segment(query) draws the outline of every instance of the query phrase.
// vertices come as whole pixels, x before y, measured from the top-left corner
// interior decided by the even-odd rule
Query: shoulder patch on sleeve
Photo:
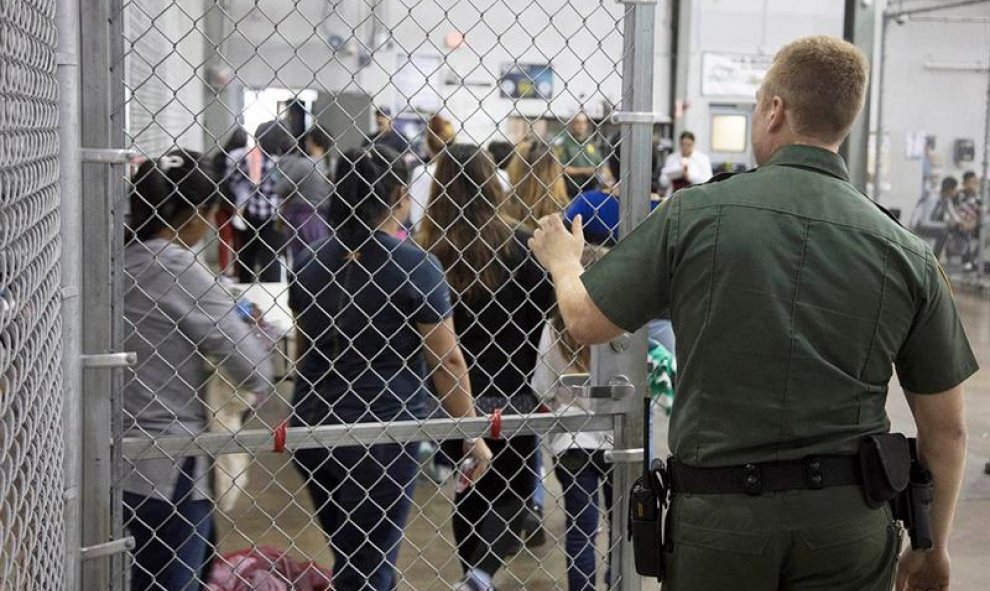
[[[951,281],[945,271],[942,265],[937,261],[935,263],[938,271],[942,279],[945,283],[951,295],[953,292],[953,287]]]

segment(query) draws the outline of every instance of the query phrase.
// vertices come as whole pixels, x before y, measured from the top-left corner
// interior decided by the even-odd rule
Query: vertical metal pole
[[[61,444],[63,448],[65,481],[63,489],[65,525],[64,590],[80,591],[79,550],[81,546],[81,523],[79,491],[82,461],[81,448],[81,344],[80,299],[82,258],[79,246],[82,240],[81,211],[81,176],[79,122],[79,6],[75,1],[59,2],[56,7],[56,22],[58,34],[59,134],[59,164],[61,263],[62,317],[62,365],[63,381],[62,406],[64,430]]]
[[[119,324],[114,318],[113,307],[116,296],[112,274],[112,261],[117,240],[111,214],[113,202],[123,194],[120,171],[111,169],[104,163],[84,163],[82,167],[82,205],[80,213],[81,227],[86,228],[76,249],[81,251],[81,310],[82,350],[85,355],[112,352],[116,347]],[[122,105],[123,82],[119,69],[123,42],[119,24],[120,0],[78,0],[80,31],[85,31],[79,42],[80,119],[79,132],[82,146],[88,148],[116,148],[122,145],[119,129],[114,131],[111,117],[114,107]],[[114,527],[112,424],[113,420],[112,393],[119,384],[119,373],[106,370],[88,370],[82,376],[82,472],[80,498],[83,546],[90,546],[107,542],[119,534],[119,525]],[[113,576],[112,561],[106,557],[83,562],[81,570],[81,589],[103,591],[120,582]]]
[[[123,351],[124,333],[123,310],[124,284],[123,264],[125,211],[129,209],[126,178],[129,174],[128,165],[108,169],[108,215],[103,218],[108,222],[107,232],[110,248],[107,264],[110,271],[110,351],[119,352]],[[109,7],[109,108],[109,148],[122,148],[127,146],[125,112],[126,106],[124,54],[124,0],[105,0]],[[124,537],[123,518],[123,492],[118,484],[124,471],[122,450],[123,426],[123,391],[125,375],[123,370],[110,371],[110,395],[111,453],[110,518],[112,539],[119,540]],[[110,556],[111,590],[124,591],[125,571],[129,554],[117,553]]]
[[[874,152],[874,167],[873,200],[879,203],[882,193],[882,181],[884,172],[882,162],[884,130],[884,80],[885,76],[888,30],[890,19],[886,13],[881,13],[882,22],[879,55],[879,67],[876,92],[877,96],[876,106],[877,112]]]
[[[984,138],[984,145],[983,149],[981,185],[982,206],[979,242],[980,253],[979,262],[979,274],[985,273],[988,260],[986,243],[987,237],[987,224],[990,219],[986,213],[990,207],[990,181],[988,177],[990,173],[990,56],[988,56],[988,84],[986,102]]]
[[[677,42],[674,48],[676,52],[676,67],[673,71],[674,89],[674,96],[671,102],[671,116],[673,123],[673,132],[674,150],[678,149],[676,143],[678,135],[685,130],[685,115],[680,118],[675,117],[676,113],[676,101],[686,99],[688,95],[690,70],[692,51],[694,15],[697,0],[678,0]]]
[[[220,147],[233,128],[244,109],[243,86],[224,59],[227,45],[227,23],[229,19],[229,0],[221,0],[205,7],[202,18],[203,40],[207,66],[213,73],[208,75],[207,84],[203,84],[204,94],[204,106],[200,118],[204,136],[203,141],[204,151],[211,152]],[[232,75],[232,79],[228,81],[216,75],[225,70]]]
[[[616,449],[631,449],[644,446],[641,397],[648,394],[646,378],[646,333],[644,329],[631,336],[623,336],[608,345],[595,348],[593,359],[594,380],[599,384],[607,384],[623,377],[634,385],[636,394],[628,402],[626,414],[616,418],[614,436]],[[624,31],[622,112],[653,112],[653,59],[656,4],[639,1],[625,5]],[[652,170],[652,125],[626,123],[621,126],[621,168],[620,173],[622,192],[620,222],[620,233],[626,236],[648,215]],[[641,471],[639,463],[619,463],[614,466],[614,482],[616,497],[613,517],[611,566],[613,589],[626,590],[639,589],[642,581],[636,573],[633,554],[623,525],[628,511],[628,491],[632,483]]]
[[[848,137],[839,151],[847,163],[852,184],[862,191],[866,191],[868,153],[870,122],[870,96],[873,91],[868,85],[863,109],[853,126]],[[865,6],[863,0],[845,0],[844,38],[855,45],[873,62],[876,5],[872,3]]]

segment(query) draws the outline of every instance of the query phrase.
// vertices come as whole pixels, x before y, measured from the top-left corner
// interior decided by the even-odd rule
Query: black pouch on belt
[[[643,473],[633,484],[630,491],[628,514],[628,534],[631,539],[636,570],[639,575],[653,577],[662,582],[664,574],[663,545],[663,512],[667,502],[668,486],[668,478],[664,462],[658,459],[650,462],[650,420],[651,399],[647,396],[644,400],[644,426]]]
[[[868,505],[875,509],[888,502],[906,489],[910,478],[911,458],[908,440],[903,434],[895,433],[871,435],[864,437],[860,445],[859,458],[865,496]]]

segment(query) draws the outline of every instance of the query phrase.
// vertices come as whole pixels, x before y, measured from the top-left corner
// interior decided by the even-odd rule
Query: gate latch
[[[137,363],[137,354],[133,352],[123,352],[119,353],[91,354],[81,356],[82,364],[84,368],[89,369],[112,368],[121,368],[133,366]]]
[[[643,461],[643,448],[633,448],[631,449],[616,449],[604,451],[604,459],[606,463],[612,464],[639,463]]]
[[[99,544],[80,548],[80,559],[84,561],[118,554],[128,552],[134,549],[136,545],[135,539],[131,536],[126,537]]]

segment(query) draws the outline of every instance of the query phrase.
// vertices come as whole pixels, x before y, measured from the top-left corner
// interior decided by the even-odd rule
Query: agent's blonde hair
[[[761,103],[777,96],[782,98],[792,117],[792,127],[797,134],[831,143],[840,141],[845,137],[863,106],[869,75],[869,64],[862,52],[849,42],[825,35],[819,35],[799,39],[788,44],[777,53],[764,81],[759,99]]]

